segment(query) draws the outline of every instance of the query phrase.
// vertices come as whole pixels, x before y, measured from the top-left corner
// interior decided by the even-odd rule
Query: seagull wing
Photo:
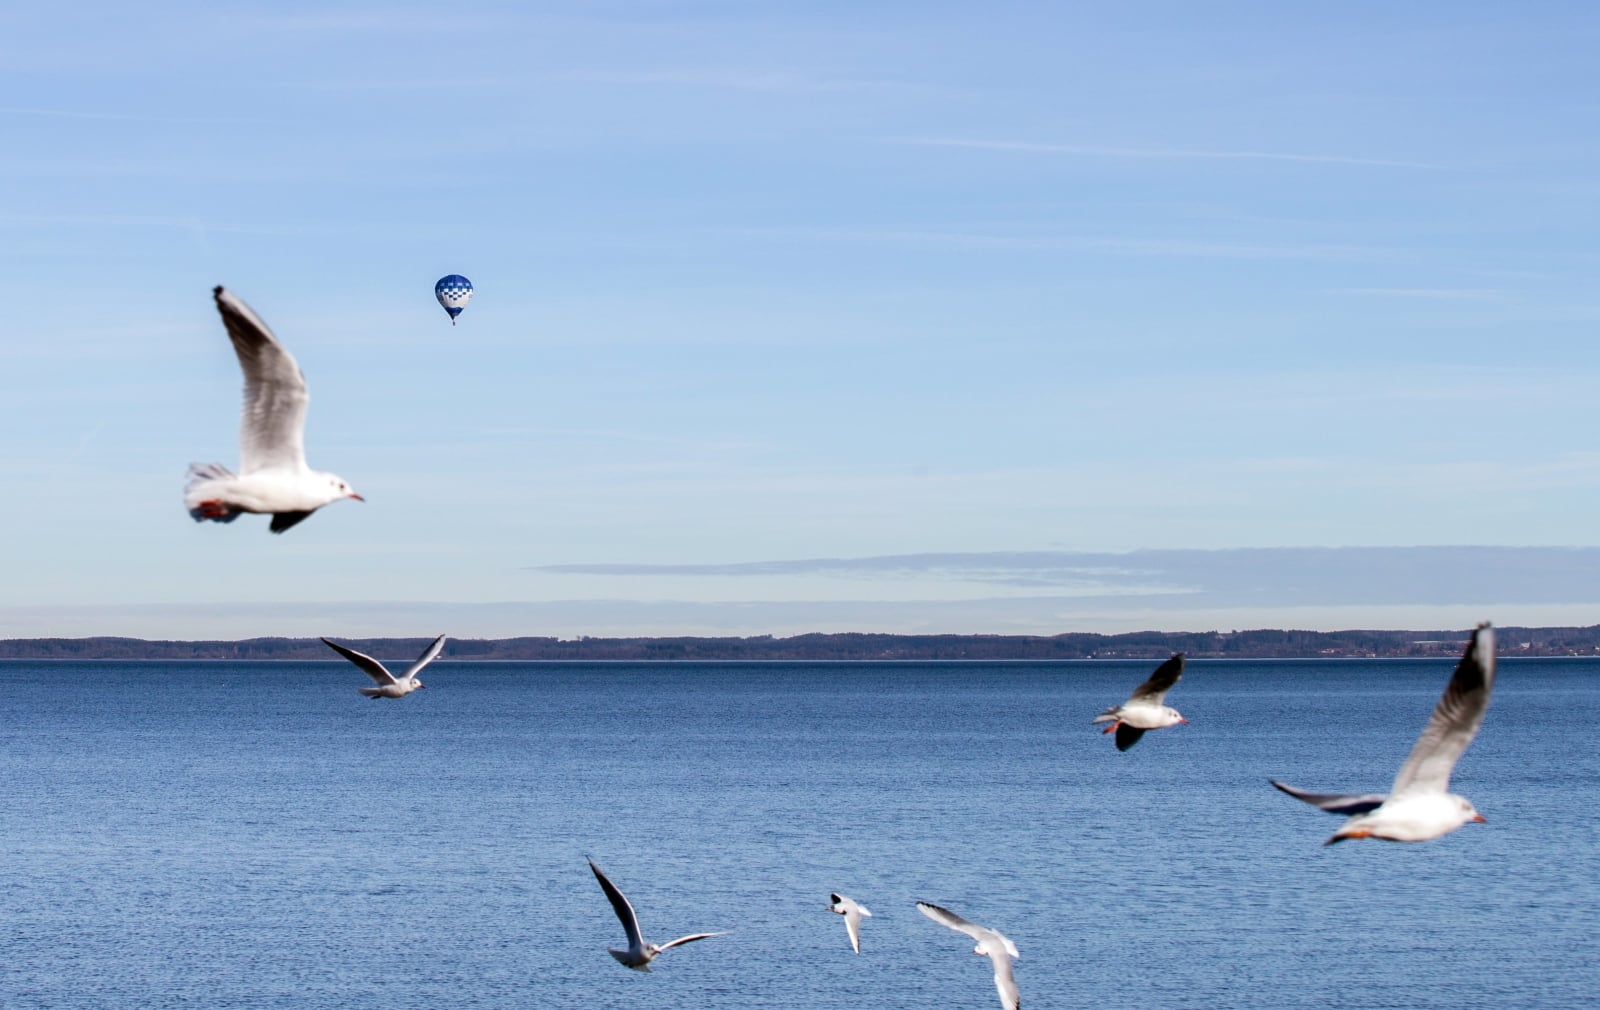
[[[658,949],[664,951],[676,946],[720,935],[725,935],[725,932],[713,932],[709,933],[702,933],[687,935],[673,940],[667,943],[660,945]]]
[[[1165,695],[1180,680],[1185,664],[1185,655],[1179,652],[1156,668],[1148,679],[1137,687],[1130,696],[1129,701],[1158,705],[1163,704]]]
[[[310,516],[312,511],[291,511],[287,512],[274,513],[270,525],[270,532],[275,533],[281,533],[291,528]]]
[[[962,932],[981,942],[985,940],[992,931],[977,925],[940,906],[924,902],[918,902],[916,906],[923,914],[935,922],[954,930]]]
[[[380,686],[397,684],[396,680],[381,663],[369,656],[326,639],[322,638],[323,642],[359,668]]]
[[[640,931],[638,920],[633,908],[624,895],[609,880],[590,859],[590,868],[605,893],[625,931],[630,949],[643,952],[645,944]],[[686,942],[685,939],[673,942]]]
[[[1349,816],[1368,812],[1382,805],[1388,797],[1381,794],[1351,795],[1314,793],[1299,789],[1274,780],[1269,780],[1270,784],[1284,793],[1327,812]]]
[[[845,923],[847,928],[847,933],[853,949],[857,955],[860,951],[860,937],[859,930],[861,918],[861,913],[860,909],[852,905],[844,914]]]
[[[1495,673],[1495,647],[1493,629],[1486,623],[1476,629],[1433,714],[1396,777],[1390,795],[1447,792],[1451,773],[1460,756],[1473,739],[1483,719],[1489,700]]]
[[[1125,751],[1132,747],[1145,734],[1145,730],[1124,723],[1118,725],[1114,736],[1116,747],[1119,751]]]
[[[1011,958],[1002,954],[991,951],[989,958],[993,965],[995,983],[1002,1006],[1007,1010],[1020,1010],[1020,995],[1015,980]],[[1015,957],[1015,947],[1002,936],[1008,953]]]
[[[303,431],[309,398],[308,387],[297,363],[264,323],[243,301],[220,286],[214,289],[214,298],[244,374],[244,399],[240,441],[240,472],[245,475],[264,470],[305,470]]]
[[[438,657],[444,646],[447,636],[441,635],[429,645],[416,661],[412,664],[401,674],[400,679],[412,679],[425,667]]]

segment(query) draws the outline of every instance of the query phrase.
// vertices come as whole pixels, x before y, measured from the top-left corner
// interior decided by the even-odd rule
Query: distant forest
[[[1201,658],[1449,657],[1463,651],[1468,631],[1336,631],[1254,630],[1194,633],[1142,632],[1119,634],[1067,633],[1053,636],[985,635],[804,634],[791,637],[552,638],[450,639],[444,658],[451,661],[512,660],[536,661],[985,660],[1161,659],[1177,651]],[[130,638],[94,637],[0,640],[0,659],[241,660],[322,660],[336,657],[316,638],[259,638],[236,641],[150,641]],[[1497,628],[1500,656],[1600,656],[1600,627],[1575,628]],[[432,638],[384,638],[380,639],[340,639],[341,643],[385,659],[407,658],[419,652]]]

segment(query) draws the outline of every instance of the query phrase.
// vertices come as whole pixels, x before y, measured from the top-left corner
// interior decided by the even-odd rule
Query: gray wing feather
[[[326,639],[321,638],[324,643],[369,675],[371,679],[380,685],[392,685],[398,682],[381,663],[369,656]]]
[[[1270,784],[1284,793],[1327,812],[1335,814],[1350,816],[1371,811],[1384,803],[1388,797],[1380,794],[1351,795],[1314,793],[1299,789],[1274,780],[1269,780]]]
[[[995,982],[1002,1006],[1007,1010],[1020,1010],[1020,995],[1015,981],[1012,964],[1010,957],[990,953],[990,959],[993,963]]]
[[[425,667],[438,657],[446,641],[447,636],[441,635],[421,654],[417,660],[403,672],[400,679],[409,679],[414,677]]]
[[[630,948],[641,950],[645,947],[636,914],[628,899],[609,880],[590,859],[590,868],[606,895],[625,931]]]
[[[1179,652],[1156,668],[1148,679],[1137,687],[1130,696],[1129,701],[1140,701],[1158,705],[1163,703],[1165,695],[1180,680],[1185,664],[1185,655]]]
[[[297,363],[264,323],[241,299],[219,286],[214,289],[214,298],[244,374],[244,401],[240,435],[241,474],[277,469],[305,470],[303,431],[309,398],[308,387]]]
[[[933,921],[948,928],[965,933],[977,940],[983,940],[990,931],[967,920],[943,907],[928,902],[917,902],[916,907],[927,917]]]
[[[1476,629],[1428,723],[1396,776],[1390,795],[1448,792],[1450,776],[1460,756],[1471,742],[1482,722],[1489,700],[1495,674],[1495,641],[1492,627],[1486,623]]]
[[[689,935],[675,939],[659,946],[659,950],[663,951],[676,946],[724,934],[723,932],[713,932],[709,933],[702,933]]]

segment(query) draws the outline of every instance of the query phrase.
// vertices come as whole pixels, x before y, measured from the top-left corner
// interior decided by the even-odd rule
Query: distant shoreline
[[[1342,631],[1254,630],[1230,632],[1138,632],[1108,635],[1075,632],[1052,636],[1012,635],[907,635],[860,633],[818,633],[793,636],[582,638],[521,637],[494,639],[451,638],[444,658],[455,661],[592,661],[1015,660],[1161,659],[1179,651],[1197,659],[1435,658],[1459,655],[1467,640],[1468,629],[1421,631]],[[265,637],[233,641],[167,641],[117,637],[0,639],[0,659],[248,660],[312,660],[329,658],[333,654],[316,638]],[[1600,625],[1585,627],[1499,628],[1499,654],[1504,657],[1600,657]],[[340,638],[341,643],[380,656],[413,654],[432,639],[420,638]]]

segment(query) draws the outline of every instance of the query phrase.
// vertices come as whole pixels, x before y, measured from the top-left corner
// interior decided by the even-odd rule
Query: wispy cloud
[[[1116,147],[1110,146],[1076,145],[1018,141],[927,137],[889,138],[888,143],[914,146],[937,147],[1096,158],[1152,160],[1260,161],[1433,170],[1444,166],[1413,161],[1336,155],[1244,150],[1208,150]]]
[[[577,71],[557,75],[552,79],[580,83],[685,87],[783,94],[808,94],[929,91],[934,89],[927,85],[890,80],[841,77],[819,74],[766,70],[730,69],[717,70],[699,69],[665,69],[661,70]]]
[[[47,108],[0,107],[0,117],[34,118],[181,125],[281,125],[292,124],[292,120],[251,117],[204,117],[153,115]]]
[[[385,93],[420,92],[428,93],[445,92],[509,92],[529,87],[526,80],[510,77],[461,77],[457,78],[395,77],[377,77],[287,81],[279,84],[281,88],[325,92],[362,92]]]
[[[157,228],[191,232],[200,235],[207,233],[222,233],[271,236],[305,236],[334,234],[342,230],[324,225],[256,224],[209,222],[196,218],[171,216],[114,214],[108,215],[80,215],[66,214],[52,215],[0,214],[0,226],[56,228]]]
[[[1329,294],[1423,299],[1432,300],[1482,300],[1497,297],[1502,293],[1495,289],[1447,288],[1347,287],[1328,289]]]
[[[1423,547],[1269,548],[1210,550],[1143,550],[1127,552],[1015,552],[924,554],[851,558],[783,560],[727,564],[578,564],[539,566],[533,570],[555,574],[632,577],[713,577],[717,578],[826,576],[833,579],[895,581],[927,580],[1025,588],[1079,599],[1145,597],[1149,603],[1193,607],[1351,605],[1414,605],[1600,602],[1600,547]]]
[[[1016,232],[907,229],[866,229],[811,227],[714,229],[719,234],[811,241],[877,243],[934,248],[983,248],[1096,253],[1129,256],[1207,259],[1296,260],[1342,262],[1402,262],[1415,256],[1402,249],[1331,243],[1308,243],[1296,244],[1203,241],[1189,239],[1052,234],[1036,231]]]

